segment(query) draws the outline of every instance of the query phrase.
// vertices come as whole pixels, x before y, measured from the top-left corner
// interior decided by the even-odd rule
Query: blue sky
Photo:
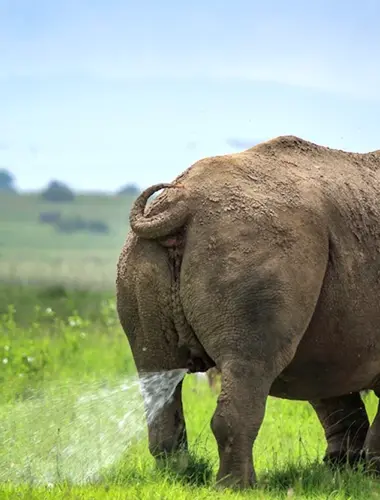
[[[293,134],[333,147],[361,151],[380,149],[380,2],[373,0],[354,1],[322,0],[311,2],[291,0],[269,0],[265,3],[252,0],[179,2],[172,0],[0,0],[0,166],[12,170],[21,189],[38,189],[54,178],[65,181],[77,189],[113,190],[128,182],[135,182],[142,187],[155,182],[169,181],[194,161],[205,156],[238,151],[258,141],[282,134]]]

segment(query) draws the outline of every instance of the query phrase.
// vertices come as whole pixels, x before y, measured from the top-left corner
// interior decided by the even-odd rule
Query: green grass
[[[0,289],[0,454],[0,499],[169,499],[242,498],[265,499],[297,498],[330,499],[380,499],[380,482],[363,471],[331,470],[321,463],[325,445],[324,435],[316,417],[308,404],[269,398],[265,420],[254,448],[255,464],[258,476],[258,489],[243,493],[215,491],[214,486],[217,464],[217,448],[209,425],[217,399],[204,384],[189,376],[185,378],[184,403],[193,461],[186,475],[176,476],[173,472],[157,469],[148,451],[146,431],[141,411],[141,401],[133,388],[127,391],[117,390],[124,383],[134,381],[135,369],[127,341],[118,324],[113,296],[92,291],[68,290],[63,287],[27,287],[3,285]],[[365,402],[372,419],[376,410],[377,400],[371,393]],[[89,402],[82,397],[107,394],[107,398]],[[127,410],[132,414],[119,429],[118,424]],[[48,484],[38,485],[37,478],[44,474]],[[87,473],[89,480],[82,485]]]

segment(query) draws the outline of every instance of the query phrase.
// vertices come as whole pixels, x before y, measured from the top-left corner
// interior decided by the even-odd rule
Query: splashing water
[[[100,470],[112,464],[119,459],[129,446],[146,435],[146,420],[153,421],[167,403],[171,402],[176,386],[185,377],[186,370],[174,370],[167,372],[151,373],[139,378],[130,378],[112,387],[105,387],[100,383],[55,386],[43,392],[36,392],[27,400],[3,407],[0,417],[0,482],[9,481],[17,483],[53,484],[60,481],[67,480],[76,484],[82,484],[97,479]],[[145,411],[141,391],[147,403],[147,414]]]

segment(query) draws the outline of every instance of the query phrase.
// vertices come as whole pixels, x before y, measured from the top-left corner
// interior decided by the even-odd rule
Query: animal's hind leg
[[[360,459],[369,427],[369,422],[364,403],[361,398],[359,392],[346,395],[315,401],[310,401],[324,429],[328,447],[323,461],[337,465],[347,463],[354,465]]]

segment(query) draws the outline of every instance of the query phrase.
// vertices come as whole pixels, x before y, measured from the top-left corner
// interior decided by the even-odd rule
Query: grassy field
[[[0,195],[0,499],[170,499],[239,498],[268,499],[293,498],[338,499],[380,499],[380,481],[362,472],[330,470],[321,463],[325,445],[322,429],[309,405],[301,402],[290,402],[269,398],[265,420],[254,449],[259,484],[257,489],[246,493],[217,492],[214,488],[217,459],[216,444],[210,429],[210,420],[216,405],[216,398],[204,383],[186,375],[184,393],[185,412],[192,453],[192,462],[186,474],[179,476],[170,471],[157,470],[148,451],[146,431],[141,399],[138,392],[135,369],[127,341],[117,321],[114,297],[115,263],[128,228],[127,222],[131,199],[101,196],[78,196],[74,203],[58,205],[41,202],[35,195],[14,196]],[[109,234],[61,234],[51,227],[37,222],[40,211],[60,210],[63,214],[100,219],[110,226]],[[371,393],[366,400],[369,416],[373,418],[378,401]]]
[[[44,201],[37,195],[16,195],[0,193],[0,279],[27,284],[41,281],[85,287],[100,288],[113,286],[115,275],[115,264],[122,244],[129,228],[128,215],[133,198],[126,196],[100,196],[78,195],[72,203],[49,203]],[[51,225],[39,223],[39,213],[47,211],[60,211],[64,217],[80,217],[88,219],[97,219],[107,223],[110,229],[109,234],[101,234],[82,232],[67,234],[58,232]]]
[[[216,492],[213,487],[217,464],[216,443],[208,426],[217,400],[205,384],[188,375],[185,381],[185,410],[193,459],[188,475],[176,476],[170,472],[156,469],[147,449],[147,440],[141,403],[136,388],[135,368],[128,344],[118,324],[112,295],[98,292],[68,291],[62,287],[31,287],[3,285],[0,289],[0,420],[0,499],[24,498],[29,499],[171,499],[236,498],[273,499],[288,498],[349,499],[380,498],[380,482],[361,472],[331,470],[321,464],[325,443],[321,427],[308,404],[269,398],[265,420],[254,449],[259,485],[256,490],[244,493]],[[366,401],[372,419],[378,402],[372,393]]]

